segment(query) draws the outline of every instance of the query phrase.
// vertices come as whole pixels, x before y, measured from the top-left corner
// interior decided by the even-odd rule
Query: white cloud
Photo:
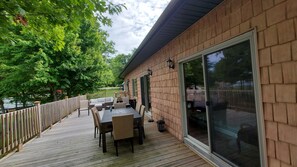
[[[125,0],[124,2],[119,0],[111,0],[115,4],[124,3],[127,9],[123,9],[123,12],[118,15],[111,16],[113,22],[112,27],[103,27],[108,32],[110,36],[108,39],[115,42],[115,49],[117,50],[117,54],[122,53],[126,54],[130,53],[133,49],[138,47],[141,42],[145,37],[151,28],[157,20],[166,7],[170,0]]]

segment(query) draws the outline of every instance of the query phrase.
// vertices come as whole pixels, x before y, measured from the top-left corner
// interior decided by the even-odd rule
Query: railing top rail
[[[0,114],[2,115],[6,115],[14,113],[21,112],[23,111],[24,113],[26,110],[30,110],[36,108],[37,108],[37,106],[34,106],[26,108],[13,111],[6,113]]]

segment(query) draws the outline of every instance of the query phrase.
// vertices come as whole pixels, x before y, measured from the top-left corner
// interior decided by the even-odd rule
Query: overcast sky
[[[127,9],[123,9],[123,12],[118,15],[111,16],[113,23],[112,27],[103,27],[110,35],[109,40],[112,40],[115,44],[115,49],[117,50],[117,54],[122,53],[126,54],[130,53],[133,49],[138,47],[149,31],[166,7],[171,0],[120,0],[112,0],[113,3],[117,4],[121,3],[125,3]]]

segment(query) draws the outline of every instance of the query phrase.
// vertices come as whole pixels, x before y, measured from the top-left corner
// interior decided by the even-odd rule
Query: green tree
[[[66,90],[68,96],[74,96],[72,95],[82,94],[93,91],[109,83],[113,80],[113,77],[107,76],[111,73],[108,68],[103,56],[114,52],[113,43],[107,41],[107,33],[99,29],[99,24],[93,24],[87,21],[84,21],[81,26],[80,30],[77,34],[69,33],[67,39],[65,48],[60,52],[57,53],[62,60],[54,62],[57,66],[51,68],[57,69],[57,76],[62,80],[59,83],[59,89],[63,89]]]
[[[8,42],[14,42],[15,40],[13,35],[14,31],[11,31],[11,26],[23,25],[27,30],[31,31],[47,40],[51,40],[54,44],[54,50],[62,50],[65,44],[64,37],[65,39],[65,29],[75,29],[79,28],[82,21],[85,20],[91,20],[94,22],[98,21],[100,24],[111,25],[111,20],[104,13],[117,14],[121,12],[124,6],[122,4],[116,5],[105,0],[2,0],[0,3],[0,40]]]
[[[247,41],[229,48],[224,49],[221,53],[225,56],[215,65],[215,72],[216,78],[220,80],[220,81],[224,80],[226,82],[232,83],[232,84],[238,81],[243,81],[248,80],[252,77],[251,66],[251,60],[249,42]]]
[[[185,81],[186,87],[188,87],[192,85],[198,86],[204,85],[203,70],[202,62],[202,58],[198,58],[196,59],[191,61],[185,64],[184,68],[185,74]]]
[[[8,44],[4,44],[0,46],[0,72],[1,76],[0,85],[0,95],[8,97],[14,97],[16,101],[20,100],[25,106],[27,101],[32,101],[37,98],[35,97],[43,91],[44,87],[40,86],[49,82],[53,82],[56,80],[49,75],[49,69],[48,65],[50,61],[46,53],[49,49],[50,44],[45,45],[43,39],[37,37],[31,33],[29,32],[19,35],[15,35],[15,41],[14,45]],[[16,28],[15,31],[19,31]],[[47,94],[43,95],[46,96]]]
[[[0,71],[0,99],[4,97],[13,97],[17,101],[22,101],[23,105],[28,101],[39,100],[46,101],[57,100],[57,90],[62,89],[69,96],[80,94],[96,89],[104,84],[110,84],[113,80],[113,76],[106,63],[105,56],[114,52],[113,46],[112,42],[107,41],[107,33],[100,29],[101,25],[111,25],[111,21],[104,13],[115,14],[119,14],[124,6],[120,4],[116,5],[105,0],[32,0],[28,1],[22,0],[5,0],[0,2]]]
[[[240,82],[241,84],[241,88],[243,88],[243,84],[244,82],[248,82],[252,80],[252,66],[251,59],[250,46],[248,41],[246,41],[228,48],[227,48],[216,53],[208,56],[207,60],[208,64],[208,76],[210,84],[211,85],[215,85],[215,82],[221,82],[233,84]]]
[[[128,62],[131,57],[131,54],[118,54],[118,55],[110,59],[110,65],[114,78],[115,76],[114,83],[116,85],[118,85],[123,83],[123,80],[124,79],[120,78],[120,74],[125,66]]]

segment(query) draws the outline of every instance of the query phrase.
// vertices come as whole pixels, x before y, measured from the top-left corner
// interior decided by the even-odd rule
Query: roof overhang
[[[171,1],[166,8],[157,21],[146,36],[132,56],[130,60],[126,65],[120,75],[122,77],[124,77],[134,69],[137,67],[158,51],[168,43],[204,16],[224,0],[171,0]]]

